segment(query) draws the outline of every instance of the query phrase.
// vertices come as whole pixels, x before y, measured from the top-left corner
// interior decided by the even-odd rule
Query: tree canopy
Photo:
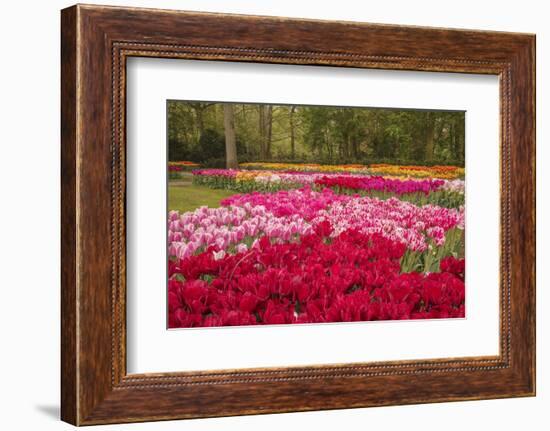
[[[329,164],[358,163],[368,164],[385,162],[399,164],[448,164],[464,166],[465,149],[465,113],[460,111],[442,111],[399,109],[314,106],[168,101],[168,129],[169,161],[187,160],[213,167],[236,167],[238,162],[272,161],[325,163]]]

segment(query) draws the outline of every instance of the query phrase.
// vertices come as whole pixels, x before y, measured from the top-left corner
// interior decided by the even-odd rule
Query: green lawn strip
[[[176,210],[180,212],[192,211],[202,206],[207,206],[211,208],[220,207],[221,200],[235,194],[235,192],[230,190],[212,189],[207,187],[194,185],[184,185],[182,186],[168,185],[168,210]]]

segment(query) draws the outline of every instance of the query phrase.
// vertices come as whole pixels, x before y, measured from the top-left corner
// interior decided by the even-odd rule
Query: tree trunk
[[[351,144],[351,150],[354,161],[355,162],[357,162],[358,156],[358,150],[359,142],[357,137],[355,135],[352,139]]]
[[[429,162],[433,161],[434,151],[435,126],[435,117],[433,113],[429,112],[426,113],[425,134],[426,138],[425,143],[425,161]]]
[[[324,133],[324,139],[326,144],[329,160],[331,163],[333,160],[333,151],[332,144],[330,138],[329,130],[325,128]]]
[[[463,115],[461,118],[457,119],[456,130],[456,136],[458,152],[458,160],[463,163],[465,162],[465,119]]]
[[[345,146],[348,140],[348,137],[346,132],[344,132],[342,136],[340,138],[338,144],[338,152],[340,160],[345,159],[346,155],[345,152]]]
[[[266,159],[266,133],[265,110],[265,105],[259,105],[259,124],[260,146],[260,159],[265,162]]]
[[[458,160],[458,151],[456,135],[455,130],[455,126],[454,121],[450,123],[449,128],[449,140],[451,149],[451,153],[453,160],[453,162],[457,160]]]
[[[266,112],[266,156],[268,160],[270,160],[272,155],[271,155],[272,133],[272,124],[273,112],[273,108],[272,106],[268,106]]]
[[[234,122],[234,108],[232,104],[227,103],[223,105],[224,107],[224,122],[225,138],[226,160],[226,169],[235,169],[238,167],[237,158],[236,142]]]
[[[259,123],[260,145],[260,158],[263,160],[269,160],[271,157],[272,126],[272,106],[259,105]]]
[[[241,113],[242,120],[242,124],[248,125],[248,119],[246,105],[242,105],[240,113]],[[249,155],[249,151],[247,139],[243,139],[241,142],[242,147],[241,151],[248,156]]]
[[[290,133],[291,156],[291,160],[295,160],[295,130],[294,115],[296,107],[295,106],[291,106],[289,113]]]
[[[205,131],[204,117],[205,111],[213,104],[209,103],[197,103],[192,105],[194,111],[197,119],[198,137],[197,142],[199,142]]]
[[[204,123],[203,108],[199,107],[196,110],[197,121],[198,129],[198,137],[199,143],[201,138],[204,133]]]

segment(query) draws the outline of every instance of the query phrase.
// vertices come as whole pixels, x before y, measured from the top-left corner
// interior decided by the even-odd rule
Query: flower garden
[[[340,165],[266,163],[242,163],[239,169],[191,169],[193,187],[224,193],[218,205],[191,207],[184,211],[170,210],[168,217],[168,321],[170,328],[416,319],[465,317],[464,260],[464,168],[450,166]],[[187,162],[180,162],[173,170],[189,169]]]
[[[169,178],[173,180],[181,178],[182,173],[191,171],[199,167],[199,164],[193,162],[187,161],[169,161],[168,164],[168,172]]]

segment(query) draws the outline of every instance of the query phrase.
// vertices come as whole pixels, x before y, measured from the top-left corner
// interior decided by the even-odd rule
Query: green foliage
[[[208,187],[213,189],[228,190],[241,193],[247,193],[255,191],[260,192],[274,192],[282,190],[288,190],[303,187],[302,183],[278,182],[266,182],[268,183],[257,182],[253,180],[239,180],[230,177],[209,175],[199,175],[193,177],[193,185]]]
[[[168,175],[169,180],[177,180],[182,178],[182,173],[180,172],[170,172],[169,170]]]
[[[401,271],[405,273],[415,271],[423,273],[439,272],[440,264],[441,260],[445,257],[452,256],[456,258],[464,258],[464,229],[454,228],[447,231],[445,239],[445,243],[441,246],[437,246],[431,240],[427,250],[420,252],[407,249],[401,260]]]
[[[418,192],[399,194],[387,191],[371,190],[359,190],[336,187],[332,187],[332,190],[340,194],[364,196],[384,200],[391,198],[397,198],[402,201],[410,202],[418,206],[431,205],[436,205],[442,207],[458,209],[465,204],[464,194],[459,192],[444,190],[431,191],[429,194]],[[321,191],[323,187],[315,186],[313,190]]]
[[[200,152],[200,156],[201,160],[192,160],[198,162],[206,160],[223,159],[223,155],[225,150],[225,143],[224,136],[217,130],[209,128],[204,131],[201,135],[198,144],[198,148]]]
[[[332,189],[337,193],[342,194],[366,196],[383,200],[396,197],[403,201],[410,202],[418,206],[428,205],[428,204],[457,209],[465,204],[463,193],[445,190],[441,190],[433,191],[427,194],[421,192],[407,193],[398,195],[397,193],[374,190],[358,190],[335,187]],[[303,183],[279,182],[258,182],[253,179],[238,179],[234,177],[210,175],[193,175],[193,185],[214,189],[231,191],[241,193],[249,193],[254,191],[261,192],[274,192],[282,190],[289,190],[303,187]],[[323,187],[319,186],[313,186],[314,190],[321,191]]]
[[[464,165],[464,112],[369,108],[310,106],[271,105],[272,110],[260,109],[260,104],[234,104],[235,127],[238,161],[292,161],[334,164],[351,163],[383,163],[429,165],[437,164]],[[213,167],[222,167],[225,156],[223,103],[168,101],[168,139],[170,160],[192,160]]]

